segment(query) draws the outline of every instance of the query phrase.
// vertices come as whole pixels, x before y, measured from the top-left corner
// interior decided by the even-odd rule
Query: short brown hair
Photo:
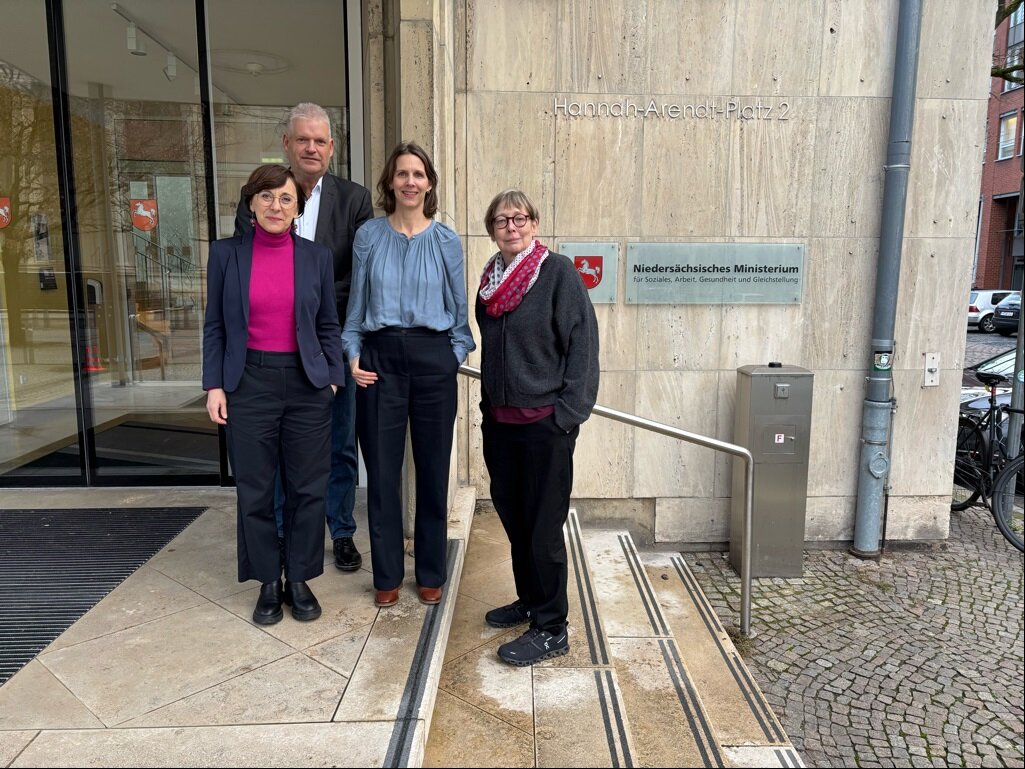
[[[403,155],[413,155],[421,160],[431,187],[430,191],[426,194],[423,207],[423,212],[426,217],[432,218],[438,210],[438,200],[437,196],[438,176],[432,161],[424,149],[414,141],[404,141],[396,146],[389,157],[377,183],[378,198],[376,202],[377,206],[384,209],[387,214],[393,213],[396,208],[396,200],[394,192],[391,188],[391,182],[396,170],[398,158]]]
[[[523,211],[535,222],[539,221],[539,215],[536,207],[530,198],[522,191],[518,189],[507,189],[497,194],[490,203],[485,214],[484,223],[489,236],[494,240],[494,227],[493,220],[498,210],[507,205]]]
[[[303,214],[306,200],[305,195],[291,170],[281,164],[267,164],[256,167],[241,191],[246,207],[251,210],[252,199],[260,192],[282,188],[290,179],[295,186],[298,212],[297,217]]]

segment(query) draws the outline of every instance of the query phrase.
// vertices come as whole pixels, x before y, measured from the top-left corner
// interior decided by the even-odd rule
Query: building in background
[[[1022,151],[1025,140],[1025,86],[999,78],[992,78],[987,117],[987,137],[980,195],[979,228],[974,286],[981,289],[1022,288],[1025,268],[1025,244],[1023,240],[1019,198],[1022,179]],[[994,61],[1020,62],[1023,55],[1025,25],[1025,6],[1021,6],[996,29],[994,37]]]
[[[438,217],[464,238],[469,292],[494,248],[481,221],[487,202],[501,189],[520,186],[540,204],[540,237],[556,249],[585,254],[601,332],[601,404],[727,440],[732,437],[737,367],[774,360],[809,368],[815,375],[805,540],[824,543],[852,539],[866,370],[868,366],[899,1],[589,0],[270,0],[9,0],[0,33],[0,485],[229,484],[230,466],[221,438],[206,418],[199,375],[207,243],[230,233],[240,183],[258,163],[281,159],[279,119],[296,101],[318,101],[334,115],[337,174],[372,182],[398,139],[414,139],[429,149],[440,172]],[[975,247],[995,2],[924,2],[893,370],[896,397],[886,529],[889,539],[943,539],[947,534],[966,299]],[[721,455],[594,417],[584,426],[577,449],[574,494],[585,516],[630,519],[656,540],[719,544],[728,540],[731,462]],[[453,480],[489,495],[481,454],[477,382],[462,379]],[[668,288],[658,262],[692,265],[714,259],[725,269],[782,259],[800,276],[748,272],[728,285],[691,272]],[[926,386],[926,356],[939,361],[938,384]]]

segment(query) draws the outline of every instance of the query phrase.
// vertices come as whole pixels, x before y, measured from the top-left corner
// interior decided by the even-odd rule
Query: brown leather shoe
[[[443,588],[439,587],[434,588],[421,586],[418,586],[418,593],[420,602],[426,605],[435,605],[441,602],[443,592]]]
[[[377,607],[386,607],[394,605],[398,602],[399,596],[399,587],[391,590],[376,590],[374,602]]]

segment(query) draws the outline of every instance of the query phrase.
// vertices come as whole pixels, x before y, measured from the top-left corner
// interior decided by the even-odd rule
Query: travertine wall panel
[[[564,92],[608,93],[646,91],[648,87],[647,66],[648,34],[646,16],[648,3],[635,0],[576,0],[570,3],[558,3],[559,13],[557,32],[557,87]]]
[[[725,93],[729,91],[732,73],[732,41],[735,31],[737,10],[735,0],[648,0],[648,38],[647,63],[650,75],[650,91],[655,94],[672,93]],[[667,18],[672,18],[674,23],[666,23]]]
[[[469,0],[468,5],[467,52],[468,87],[474,90],[515,91],[553,91],[555,86],[557,23],[559,4],[544,0],[523,0],[513,3],[502,0]],[[530,21],[528,34],[511,34],[511,30],[521,30],[526,19]]]
[[[993,47],[993,28],[997,4],[995,0],[927,0],[923,4],[920,50],[916,96],[920,99],[978,99],[979,95],[988,91],[990,84],[990,70]],[[964,34],[971,30],[988,30],[989,34],[983,35]]]
[[[632,496],[633,477],[631,472],[636,432],[632,427],[612,420],[593,415],[581,427],[574,457],[574,474],[573,497],[588,497],[625,498]],[[598,402],[605,406],[629,413],[634,412],[635,396],[635,378],[633,373],[603,372],[600,386]]]
[[[639,430],[635,437],[633,496],[645,497],[709,497],[713,494],[715,465],[708,450],[669,437]],[[635,413],[655,419],[669,425],[704,435],[715,435],[717,394],[719,375],[716,371],[694,372],[636,372],[637,392]]]
[[[802,348],[802,341],[805,325],[803,321],[804,305],[723,305],[721,343],[719,369],[734,370],[742,365],[755,364],[767,365],[770,361],[779,361],[789,364],[794,363]]]
[[[908,237],[976,237],[978,202],[987,103],[981,100],[919,100],[916,106],[905,234]]]
[[[432,21],[410,21],[402,20],[399,29],[400,45],[403,53],[400,63],[402,88],[412,93],[431,93],[436,89],[434,59],[437,48]],[[434,147],[437,131],[434,100],[411,102],[407,100],[402,103],[401,126],[401,138],[417,141],[426,148]]]
[[[877,234],[880,228],[884,173],[880,158],[885,158],[889,121],[890,100],[874,98],[838,98],[819,100],[817,106],[816,145],[812,185],[814,205],[808,230],[811,237],[869,237]]]
[[[696,542],[719,543],[730,541],[730,499],[688,498],[656,498],[655,542]]]
[[[886,524],[886,535],[889,540],[936,540],[947,539],[949,535],[950,511],[950,491],[943,495],[932,497],[890,496]]]
[[[805,538],[807,542],[852,541],[854,536],[855,498],[850,496],[842,497],[809,497],[806,508],[805,521]]]
[[[787,99],[787,119],[734,120],[731,125],[734,161],[731,165],[731,190],[734,234],[743,236],[780,237],[808,235],[812,210],[812,190],[814,179],[815,122],[816,106],[814,99]],[[771,107],[776,114],[783,113],[782,100],[763,99],[761,103]]]
[[[718,440],[733,443],[735,435],[734,425],[735,421],[735,402],[737,375],[735,370],[720,371],[717,396],[716,430],[714,435]],[[725,452],[704,449],[714,465],[714,481],[713,496],[717,498],[726,498],[732,494],[732,471],[733,463],[742,461]]]
[[[820,59],[822,47],[821,29],[816,20],[823,18],[825,4],[824,0],[760,0],[752,3],[741,3],[743,12],[738,15],[736,23],[736,34],[733,40],[733,92],[740,95],[756,95],[760,96],[783,95],[793,96],[814,95],[817,91]]]
[[[730,143],[730,126],[726,120],[688,120],[681,122],[653,122],[644,126],[643,163],[640,167],[640,175],[643,180],[641,230],[647,237],[674,236],[723,237],[732,231],[732,194],[729,183],[733,154],[722,150]],[[724,108],[726,99],[712,99],[715,110]],[[706,103],[707,97],[693,97],[697,103]]]
[[[721,344],[721,322],[722,308],[717,305],[638,305],[630,310],[637,316],[636,327],[642,331],[636,336],[637,370],[715,370],[718,366]]]
[[[642,134],[624,120],[592,120],[571,119],[557,121],[555,165],[555,229],[561,238],[610,236],[637,231],[640,215],[641,176],[636,172],[641,166],[641,150]]]
[[[878,238],[812,238],[807,241],[803,335],[804,349],[800,365],[813,370],[829,368],[838,369],[852,369],[863,372],[869,359],[878,253]]]
[[[637,367],[637,313],[631,308],[615,304],[598,304],[595,308],[599,331],[599,350],[600,364],[602,372],[621,371],[633,372]]]
[[[812,433],[809,449],[808,495],[812,497],[839,497],[856,494],[857,476],[850,470],[857,465],[860,448],[860,430],[862,405],[865,394],[865,371],[819,369],[814,371],[812,418]]]
[[[507,188],[516,187],[525,190],[539,206],[542,228],[553,221],[555,201],[554,187],[555,121],[551,109],[551,97],[544,95],[510,93],[472,92],[467,95],[467,166],[470,171],[467,185],[468,235],[487,235],[483,222],[484,211],[495,194]]]
[[[894,388],[898,406],[893,422],[892,463],[890,479],[891,495],[905,496],[950,495],[955,450],[958,413],[956,406],[960,385],[960,375],[956,372],[942,372],[939,387],[922,387],[922,369],[894,372]]]
[[[937,308],[966,307],[971,281],[970,271],[966,269],[964,255],[974,253],[975,239],[961,238],[907,238],[904,243],[900,278],[902,299],[897,303],[895,368],[922,372],[924,353],[943,351],[940,359],[941,379],[951,378],[960,383],[963,364],[965,318],[962,312],[937,313]]]
[[[860,96],[889,97],[891,93],[899,0],[876,0],[866,3],[847,0],[827,0],[822,29],[823,46],[819,94],[825,96]]]

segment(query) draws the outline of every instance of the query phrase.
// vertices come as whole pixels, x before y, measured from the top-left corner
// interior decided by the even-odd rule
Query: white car
[[[976,326],[980,332],[991,333],[995,330],[993,319],[995,307],[999,302],[1012,293],[1020,293],[1007,290],[972,290],[970,293],[967,323],[969,327]]]

